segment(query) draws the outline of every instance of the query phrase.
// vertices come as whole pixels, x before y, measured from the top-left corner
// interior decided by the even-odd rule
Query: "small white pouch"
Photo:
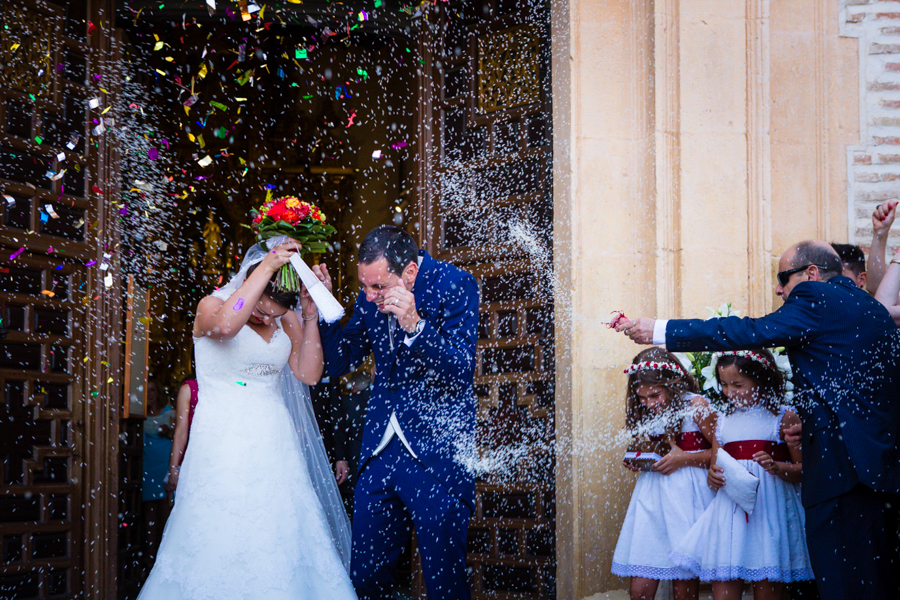
[[[724,469],[724,475],[726,482],[725,486],[722,490],[740,507],[745,511],[748,516],[752,513],[755,507],[759,483],[759,479],[750,472],[727,452],[719,447],[717,455],[716,464]]]

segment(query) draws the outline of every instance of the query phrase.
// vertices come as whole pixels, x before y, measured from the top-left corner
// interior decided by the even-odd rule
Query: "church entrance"
[[[478,474],[477,511],[469,530],[469,564],[474,597],[555,598],[553,412],[554,389],[549,8],[543,2],[292,2],[277,7],[209,0],[191,7],[151,1],[17,3],[2,10],[5,64],[3,93],[0,243],[10,259],[0,274],[4,334],[0,381],[5,391],[0,409],[0,525],[5,561],[0,567],[0,589],[16,598],[133,597],[153,560],[144,500],[143,408],[124,401],[127,324],[128,278],[147,299],[147,314],[132,314],[131,327],[145,326],[147,375],[167,402],[193,370],[190,330],[197,301],[234,274],[253,236],[243,225],[267,194],[300,196],[319,204],[339,233],[329,251],[312,259],[330,265],[342,304],[351,306],[357,292],[355,251],[364,234],[382,222],[404,226],[434,257],[457,264],[477,276],[481,289],[478,373],[479,447],[471,461]],[[334,406],[358,404],[365,366],[356,377],[332,384],[340,395]],[[411,547],[401,595],[425,597]]]

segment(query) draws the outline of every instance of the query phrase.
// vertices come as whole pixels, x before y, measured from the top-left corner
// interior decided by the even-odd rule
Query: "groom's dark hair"
[[[382,225],[369,232],[360,246],[358,253],[358,263],[369,265],[381,258],[385,258],[390,272],[399,276],[411,262],[416,262],[418,258],[418,249],[413,237],[403,229],[389,225]]]

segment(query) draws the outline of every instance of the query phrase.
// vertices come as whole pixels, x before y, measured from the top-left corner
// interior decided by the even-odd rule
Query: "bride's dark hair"
[[[298,293],[279,290],[275,290],[274,283],[277,273],[272,275],[272,277],[267,283],[263,293],[271,298],[276,303],[290,310],[294,310],[298,303],[300,297]],[[260,263],[255,263],[248,268],[247,273],[248,278]]]

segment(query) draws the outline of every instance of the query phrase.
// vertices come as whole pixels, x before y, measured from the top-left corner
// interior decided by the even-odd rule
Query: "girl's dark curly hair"
[[[757,393],[760,404],[773,414],[777,415],[784,401],[785,391],[785,378],[782,372],[777,366],[774,358],[770,351],[763,348],[751,351],[766,359],[772,367],[767,367],[758,361],[746,357],[734,355],[723,355],[718,358],[715,376],[721,386],[720,369],[724,367],[735,366],[739,372],[752,380],[758,387]],[[735,409],[726,396],[721,394],[730,410]]]
[[[685,369],[674,355],[663,348],[651,347],[642,351],[633,358],[632,364],[647,362],[669,363],[677,366],[677,370],[665,369],[642,369],[629,375],[626,396],[626,425],[629,430],[633,430],[651,416],[650,411],[640,403],[636,391],[639,384],[663,387],[669,396],[667,410],[676,413],[685,407],[687,393],[699,394],[699,387],[694,377]],[[680,432],[680,420],[669,424],[666,431],[670,435],[675,435]]]

